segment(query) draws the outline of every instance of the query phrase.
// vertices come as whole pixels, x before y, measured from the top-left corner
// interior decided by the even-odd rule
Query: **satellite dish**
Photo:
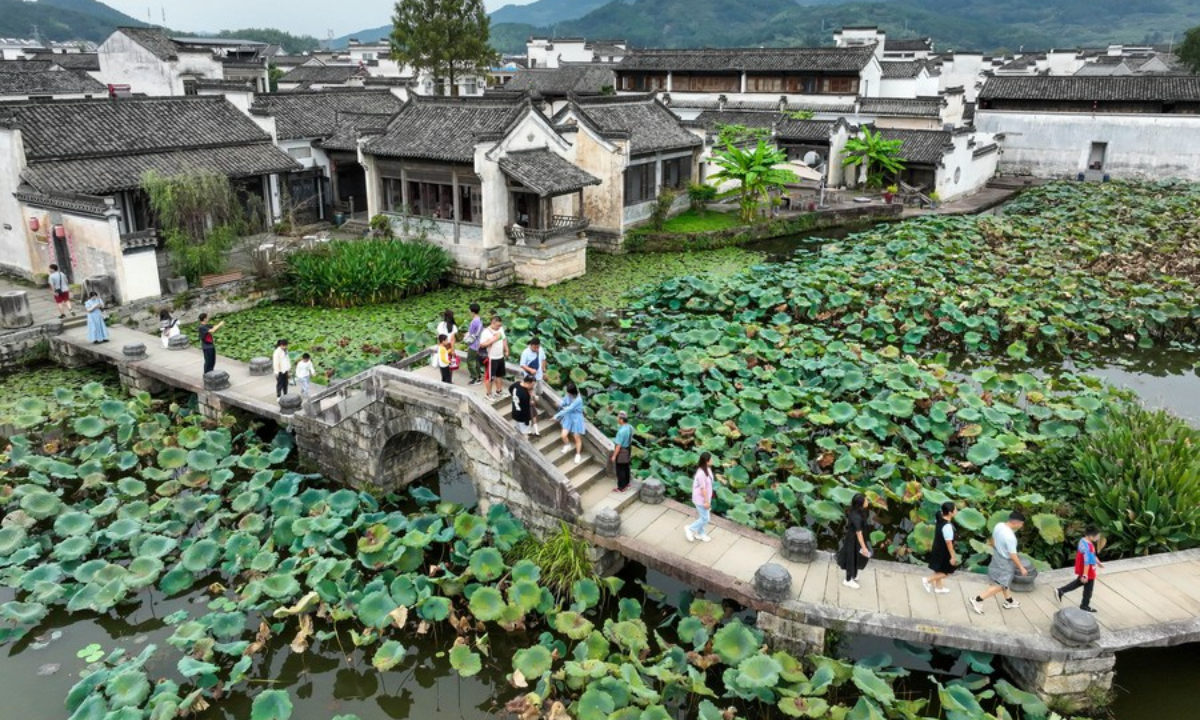
[[[819,167],[823,162],[821,157],[816,151],[809,151],[804,155],[803,160],[804,164],[810,167]]]

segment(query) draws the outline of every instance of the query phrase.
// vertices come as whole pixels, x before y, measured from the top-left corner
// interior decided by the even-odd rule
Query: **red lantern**
[[[53,231],[54,237],[61,239],[65,239],[65,227],[60,224],[53,226]]]
[[[32,217],[34,218],[30,218],[29,223],[30,230],[35,233],[39,231],[40,227],[40,220],[36,217]]]

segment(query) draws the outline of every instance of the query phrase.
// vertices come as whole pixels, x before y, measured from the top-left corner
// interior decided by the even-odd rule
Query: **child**
[[[315,373],[315,368],[309,353],[303,353],[300,360],[295,367],[295,376],[302,398],[307,400],[310,394],[311,380]]]
[[[452,338],[445,334],[439,334],[438,339],[436,364],[439,370],[441,381],[448,384],[453,384],[452,375],[451,361],[452,345]]]
[[[1075,570],[1076,578],[1070,583],[1055,591],[1056,601],[1061,602],[1064,595],[1081,587],[1083,588],[1083,595],[1080,609],[1087,612],[1096,613],[1095,609],[1091,607],[1091,598],[1097,576],[1097,568],[1104,568],[1103,564],[1098,560],[1096,546],[1100,536],[1099,529],[1090,526],[1078,543],[1075,564]]]
[[[936,526],[929,566],[935,573],[928,578],[922,578],[922,584],[926,592],[934,592],[942,594],[951,592],[943,584],[944,579],[954,572],[959,563],[953,544],[954,536],[953,519],[957,512],[957,508],[952,501],[946,501],[941,506]]]

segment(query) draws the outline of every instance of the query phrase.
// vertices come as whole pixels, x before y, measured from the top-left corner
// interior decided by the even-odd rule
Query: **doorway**
[[[1107,142],[1092,142],[1089,155],[1088,166],[1088,170],[1103,170],[1107,148]]]

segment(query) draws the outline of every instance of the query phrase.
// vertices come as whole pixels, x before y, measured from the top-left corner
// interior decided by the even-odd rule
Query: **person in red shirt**
[[[1075,572],[1076,578],[1070,583],[1055,590],[1056,600],[1061,603],[1063,596],[1081,587],[1083,588],[1083,596],[1080,608],[1085,611],[1095,613],[1095,609],[1091,607],[1091,600],[1097,576],[1097,568],[1103,568],[1103,564],[1098,560],[1096,545],[1100,536],[1100,531],[1094,527],[1089,527],[1078,543],[1075,564]]]

